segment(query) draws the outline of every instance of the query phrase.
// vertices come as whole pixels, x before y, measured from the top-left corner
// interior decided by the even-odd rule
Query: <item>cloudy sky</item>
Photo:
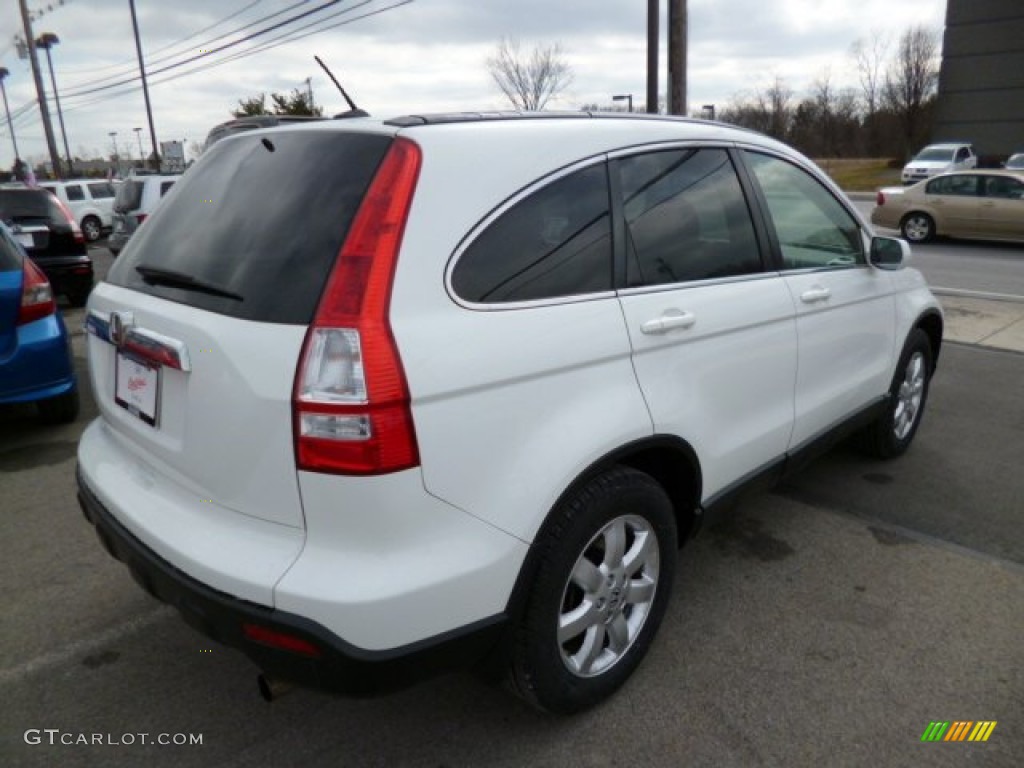
[[[136,0],[158,140],[201,141],[210,127],[227,119],[239,99],[273,91],[288,92],[312,78],[315,101],[332,114],[345,109],[343,100],[312,58],[316,53],[328,63],[359,106],[382,118],[411,112],[501,108],[507,106],[487,74],[485,62],[502,36],[519,39],[524,49],[538,43],[560,43],[575,75],[571,86],[549,107],[575,109],[586,103],[609,104],[611,94],[632,93],[639,103],[645,95],[646,6],[642,0],[191,0]],[[856,84],[849,48],[859,38],[870,40],[875,32],[897,34],[915,23],[942,30],[946,0],[689,0],[689,100],[691,107],[712,103],[721,105],[780,76],[799,94],[827,70],[835,84]],[[50,31],[61,39],[51,50],[70,149],[76,155],[110,154],[113,131],[120,151],[138,157],[137,127],[143,127],[143,145],[149,146],[142,93],[137,81],[116,85],[138,75],[128,0],[28,0],[35,37]],[[29,63],[18,58],[13,37],[23,33],[18,0],[0,0],[0,64],[11,71],[5,83],[21,155],[41,161],[47,153]],[[10,168],[14,155],[10,133],[0,114],[0,168]],[[230,45],[276,24],[277,30]],[[665,55],[662,44],[661,87],[664,94]],[[48,92],[50,88],[44,52],[40,51]],[[62,145],[55,112],[51,108],[58,145]],[[181,63],[213,48],[215,52],[186,64]]]

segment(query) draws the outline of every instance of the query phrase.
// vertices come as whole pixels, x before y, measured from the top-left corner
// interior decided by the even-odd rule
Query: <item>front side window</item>
[[[623,158],[616,163],[620,176],[627,240],[627,285],[648,286],[727,277],[759,272],[762,267],[751,218],[740,184],[727,152],[722,149],[683,149],[655,152]]]
[[[926,193],[932,195],[973,196],[978,195],[978,175],[951,175],[934,179],[926,185]]]
[[[81,186],[76,184],[70,184],[65,187],[66,196],[69,201],[80,201],[84,199],[84,192]]]
[[[175,182],[173,181],[166,181],[161,183],[160,188],[160,194],[161,198],[172,188]]]
[[[1017,200],[1024,199],[1024,183],[1013,178],[1001,176],[989,176],[985,178],[985,196],[991,198]]]
[[[113,198],[116,193],[113,185],[108,182],[93,182],[86,185],[93,199]]]
[[[452,273],[452,287],[459,297],[475,303],[503,303],[573,296],[610,290],[612,286],[612,252],[607,168],[601,163],[569,174],[528,195],[492,221],[463,253]]]
[[[803,169],[779,158],[745,150],[744,154],[767,203],[771,220],[778,237],[784,269],[842,268],[866,264],[860,228],[856,220],[825,186]]]

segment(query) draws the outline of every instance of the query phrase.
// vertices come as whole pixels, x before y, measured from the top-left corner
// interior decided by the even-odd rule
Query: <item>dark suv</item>
[[[15,238],[44,272],[55,294],[65,294],[72,306],[84,306],[94,282],[93,262],[88,255],[84,235],[69,212],[53,194],[42,188],[12,187],[0,187],[0,219],[10,227]]]

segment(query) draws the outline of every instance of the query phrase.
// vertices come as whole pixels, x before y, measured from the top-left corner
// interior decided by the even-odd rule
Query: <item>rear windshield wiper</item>
[[[211,283],[205,282],[187,274],[165,269],[141,265],[134,268],[141,275],[146,283],[152,285],[161,285],[195,291],[232,299],[239,301],[245,301],[241,295]]]

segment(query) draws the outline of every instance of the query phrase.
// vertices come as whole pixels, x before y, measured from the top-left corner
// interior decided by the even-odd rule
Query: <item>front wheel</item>
[[[928,393],[930,378],[933,371],[933,355],[930,342],[926,334],[920,329],[915,329],[909,335],[896,370],[889,394],[889,402],[883,414],[863,432],[864,446],[869,453],[879,458],[891,458],[906,452],[920,424]]]
[[[918,212],[914,212],[905,216],[901,222],[900,230],[905,239],[912,243],[924,243],[933,238],[935,234],[935,225],[933,220],[929,215]]]
[[[672,505],[662,487],[650,476],[630,468],[616,467],[588,481],[558,506],[536,540],[539,561],[521,623],[516,627],[510,667],[512,689],[534,706],[548,712],[568,714],[584,710],[607,698],[627,680],[645,656],[664,614],[673,582],[677,547],[676,528]]]

